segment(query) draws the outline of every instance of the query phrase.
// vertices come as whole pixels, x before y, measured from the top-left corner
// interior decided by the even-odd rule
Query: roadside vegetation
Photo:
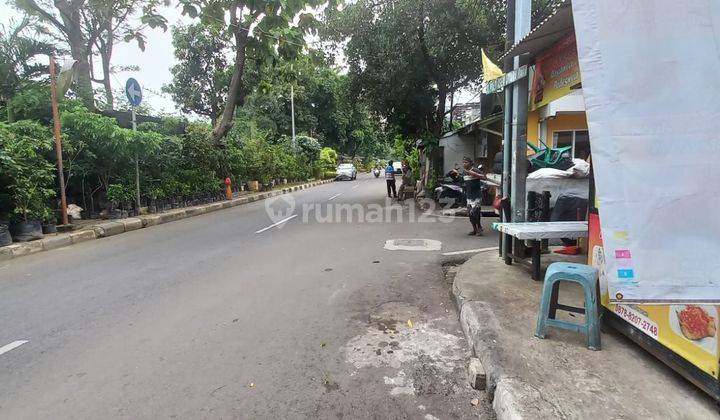
[[[116,1],[96,0],[64,2],[15,0],[9,2],[23,18],[0,29],[0,223],[16,220],[56,221],[59,206],[49,86],[48,54],[75,60],[73,85],[60,102],[64,173],[68,201],[84,208],[88,216],[116,208],[135,210],[135,158],[139,158],[141,205],[152,206],[159,202],[190,202],[222,195],[224,179],[229,177],[236,187],[252,180],[261,184],[331,177],[338,161],[354,162],[359,170],[368,170],[387,158],[407,159],[417,174],[419,145],[436,154],[438,136],[449,128],[448,116],[458,91],[477,86],[481,80],[480,47],[497,57],[503,49],[504,2],[497,0],[468,1],[460,0],[402,0],[374,1],[266,0],[257,1],[177,0],[170,5],[179,8],[191,23],[171,24],[163,15],[164,2],[131,0]],[[177,63],[171,64],[172,81],[162,89],[176,104],[182,116],[160,116],[144,103],[138,108],[139,122],[137,133],[129,129],[129,105],[113,73],[134,69],[115,65],[114,51],[120,43],[131,43],[144,51],[149,31],[165,31],[171,39]],[[296,141],[292,142],[291,97],[294,101]],[[551,1],[538,2],[538,19]]]

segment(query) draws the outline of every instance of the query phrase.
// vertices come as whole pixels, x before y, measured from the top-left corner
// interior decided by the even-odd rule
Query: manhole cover
[[[442,245],[440,241],[428,239],[392,239],[387,241],[386,242],[384,248],[388,250],[422,251],[439,251]]]

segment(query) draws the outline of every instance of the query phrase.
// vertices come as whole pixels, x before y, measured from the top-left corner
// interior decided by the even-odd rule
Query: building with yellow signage
[[[652,305],[646,304],[616,305],[609,302],[607,287],[603,287],[604,251],[600,231],[601,205],[594,201],[593,184],[591,180],[589,219],[589,243],[584,247],[588,254],[588,263],[597,267],[601,273],[602,304],[605,308],[605,321],[613,326],[716,399],[720,400],[720,343],[717,324],[720,317],[720,305]],[[525,56],[528,60],[528,78],[517,83],[528,83],[529,89],[527,132],[527,143],[542,147],[572,146],[572,157],[586,159],[590,154],[591,136],[588,130],[582,88],[582,75],[579,67],[571,3],[567,1],[562,3],[554,13],[506,52],[505,57]],[[705,325],[711,322],[714,327],[704,329],[701,334],[694,332],[692,326],[696,324]]]
[[[528,116],[528,142],[540,146],[559,147],[572,146],[572,157],[586,159],[590,153],[589,135],[585,115],[585,107],[582,94],[580,70],[578,64],[574,32],[571,31],[547,49],[540,52],[534,57],[535,63],[529,73],[530,92]]]

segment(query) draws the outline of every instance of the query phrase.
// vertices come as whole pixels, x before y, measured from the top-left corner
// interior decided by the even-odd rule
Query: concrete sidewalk
[[[241,205],[300,190],[332,182],[335,180],[321,180],[298,185],[285,187],[270,191],[248,194],[228,200],[170,210],[164,212],[121,219],[98,221],[92,224],[85,224],[82,228],[70,232],[46,235],[43,239],[29,242],[15,243],[0,248],[0,262],[14,258],[59,248],[90,240],[112,236],[139,229],[166,223]]]
[[[488,395],[499,419],[578,418],[670,418],[703,419],[720,418],[717,407],[711,399],[669,368],[636,345],[610,328],[602,332],[602,351],[591,351],[585,348],[584,335],[551,328],[545,341],[534,337],[542,283],[532,281],[528,269],[517,265],[507,267],[495,252],[479,254],[462,264],[454,280],[453,291],[460,309],[461,324],[470,344],[486,370]],[[564,283],[560,291],[560,302],[582,307],[580,290],[567,288]]]

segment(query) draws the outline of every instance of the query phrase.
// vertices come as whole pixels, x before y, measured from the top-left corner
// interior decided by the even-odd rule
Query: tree
[[[173,99],[183,112],[192,112],[209,118],[214,126],[222,111],[232,74],[227,60],[229,39],[225,33],[217,30],[216,26],[207,26],[201,23],[197,23],[189,26],[177,26],[173,28],[173,45],[178,63],[170,69],[174,79],[170,84],[163,87],[164,91],[171,94]]]
[[[33,61],[37,56],[50,54],[55,50],[50,44],[36,38],[23,35],[30,22],[26,17],[18,24],[7,28],[0,25],[0,102],[6,107],[8,123],[14,122],[14,112],[10,102],[13,97],[30,84],[34,83],[37,77],[47,73],[47,66]]]
[[[353,88],[357,94],[368,99],[374,111],[386,117],[389,123],[397,127],[402,135],[418,137],[429,131],[437,139],[446,128],[447,101],[459,90],[478,84],[482,78],[482,70],[480,48],[484,48],[492,56],[498,56],[504,48],[505,0],[389,0],[381,2],[373,0],[359,0],[342,8],[328,8],[325,34],[329,39],[346,43],[345,52]],[[545,17],[552,9],[555,0],[534,1],[533,17],[536,22]]]
[[[477,25],[471,14],[454,0],[391,0],[381,3],[370,0],[361,0],[341,10],[330,11],[330,34],[337,40],[348,39],[346,53],[356,90],[361,94],[370,98],[378,111],[384,113],[393,122],[402,127],[406,134],[416,134],[427,129],[438,136],[443,132],[448,97],[458,90],[480,80],[482,73],[480,62],[480,48],[497,48],[503,34],[493,32],[487,27]]]
[[[507,9],[507,0],[458,0],[458,6],[466,10],[477,25],[486,26],[493,32],[499,34],[504,33],[506,25]],[[547,18],[561,2],[561,0],[532,0],[531,28],[533,28]]]
[[[72,59],[76,61],[75,68],[76,83],[75,92],[89,109],[94,110],[96,106],[94,96],[92,82],[102,83],[105,90],[107,107],[112,108],[113,98],[110,83],[110,63],[115,42],[121,38],[126,41],[136,40],[140,48],[144,50],[144,41],[143,30],[148,26],[152,28],[159,27],[166,29],[166,20],[155,11],[162,0],[13,0],[16,7],[39,20],[37,26],[39,31],[48,35],[67,46]],[[100,55],[103,68],[103,79],[93,78],[92,57],[96,51]],[[131,25],[131,17],[139,11],[142,13],[139,25]]]
[[[146,27],[167,29],[167,20],[156,12],[156,7],[161,4],[160,0],[141,1],[137,0],[87,0],[90,10],[87,14],[87,19],[91,24],[92,31],[98,35],[91,37],[93,44],[91,48],[91,56],[94,47],[100,57],[102,69],[102,78],[98,78],[90,60],[90,68],[92,81],[103,85],[105,96],[105,109],[114,109],[114,98],[111,83],[111,74],[114,70],[111,64],[112,55],[115,43],[121,40],[127,42],[136,41],[139,48],[144,51],[145,47],[145,36],[143,32]],[[130,18],[134,15],[141,10],[140,25],[131,24]]]
[[[294,91],[295,121],[296,131],[315,137],[325,146],[330,146],[346,154],[365,153],[374,148],[382,130],[365,102],[358,99],[349,88],[348,78],[332,67],[327,56],[316,50],[311,50],[290,60],[279,58],[273,64],[260,67],[258,87],[248,95],[236,118],[234,132],[240,131],[241,136],[252,137],[254,131],[264,132],[272,143],[282,137],[291,135],[291,90]]]
[[[213,26],[219,31],[226,31],[232,36],[234,57],[233,72],[228,87],[228,93],[221,117],[215,125],[212,135],[213,140],[217,142],[226,135],[233,125],[236,108],[242,105],[244,97],[242,91],[246,59],[248,55],[257,60],[270,61],[277,56],[293,57],[304,47],[303,32],[312,31],[315,25],[315,19],[311,13],[300,13],[308,6],[312,7],[321,5],[323,0],[180,0],[183,7],[183,13],[192,17],[200,17],[202,23]]]

